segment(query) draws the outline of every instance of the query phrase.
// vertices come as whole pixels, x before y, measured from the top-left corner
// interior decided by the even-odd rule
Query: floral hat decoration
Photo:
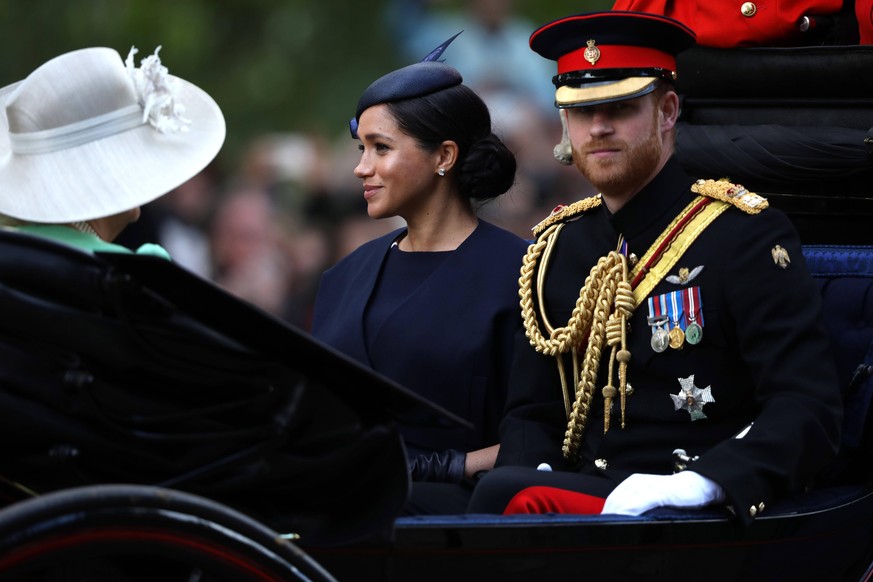
[[[209,95],[191,83],[171,75],[161,63],[158,49],[135,66],[136,47],[131,49],[126,61],[111,48],[88,48],[64,54],[41,65],[24,80],[0,89],[0,213],[19,220],[42,223],[67,223],[113,215],[149,203],[195,176],[216,156],[224,141],[226,129],[221,109]]]

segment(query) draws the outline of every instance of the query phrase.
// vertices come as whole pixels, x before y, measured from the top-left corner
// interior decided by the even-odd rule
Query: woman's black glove
[[[453,483],[458,483],[463,480],[466,460],[466,453],[453,449],[449,449],[441,452],[423,453],[410,460],[410,476],[412,481],[446,482]]]

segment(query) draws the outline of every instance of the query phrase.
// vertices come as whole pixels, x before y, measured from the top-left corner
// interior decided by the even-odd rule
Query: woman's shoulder
[[[351,268],[361,263],[372,259],[374,256],[379,257],[389,248],[391,244],[401,233],[405,231],[405,227],[401,227],[381,236],[363,243],[336,262],[327,272],[336,272]]]
[[[519,249],[526,249],[530,242],[516,234],[496,225],[480,219],[478,230],[482,238],[491,243],[501,245],[512,251]]]
[[[519,236],[505,229],[481,220],[476,232],[477,243],[471,246],[467,258],[468,262],[472,260],[476,265],[476,276],[495,283],[509,277],[514,281],[517,276],[529,243]]]

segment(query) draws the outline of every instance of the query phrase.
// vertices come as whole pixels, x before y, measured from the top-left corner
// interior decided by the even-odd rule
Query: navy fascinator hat
[[[357,104],[355,116],[350,122],[350,132],[354,140],[358,138],[357,132],[359,118],[366,109],[375,105],[428,95],[461,84],[463,80],[461,74],[454,68],[438,60],[450,43],[461,33],[459,32],[444,42],[432,51],[420,62],[393,71],[377,79],[364,91]]]

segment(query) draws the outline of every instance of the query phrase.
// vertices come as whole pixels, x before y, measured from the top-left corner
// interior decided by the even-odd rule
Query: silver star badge
[[[682,387],[678,394],[670,396],[674,404],[675,410],[683,409],[689,412],[692,421],[707,418],[702,409],[705,404],[716,401],[712,396],[710,385],[702,389],[695,386],[693,373],[690,377],[678,379]]]

